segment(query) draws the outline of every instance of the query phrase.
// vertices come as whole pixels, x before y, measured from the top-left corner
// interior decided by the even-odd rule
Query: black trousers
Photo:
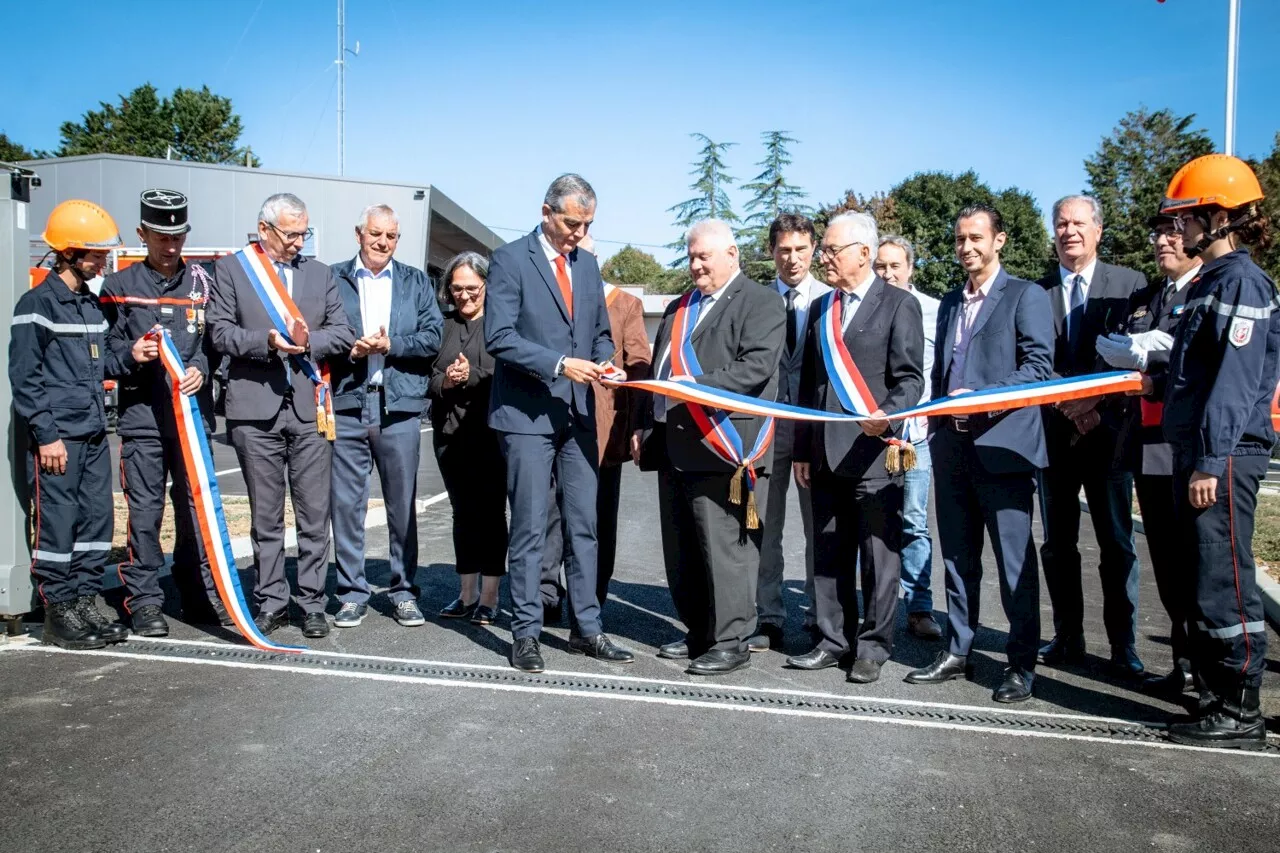
[[[602,609],[608,596],[608,589],[615,567],[622,466],[600,467],[597,494],[597,598]],[[541,595],[544,607],[559,605],[565,590],[561,578],[561,567],[567,556],[564,547],[565,538],[557,493],[558,489],[553,478],[542,567]]]
[[[900,553],[903,521],[904,483],[902,476],[859,479],[839,476],[816,465],[812,475],[811,489],[815,542],[814,582],[816,619],[822,638],[817,646],[838,657],[854,649],[858,658],[881,662],[889,660],[893,647],[901,564]],[[862,593],[862,619],[859,623],[857,587],[860,574]]]
[[[110,454],[106,433],[85,439],[62,439],[67,455],[65,474],[51,474],[40,470],[34,452],[27,457],[27,473],[33,501],[32,518],[34,541],[31,570],[37,582],[38,594],[47,606],[98,593],[101,589],[103,572],[113,535],[113,509]]]
[[[486,428],[470,433],[445,437],[433,431],[433,445],[436,458],[449,498],[452,510],[452,533],[457,573],[499,577],[505,575],[508,545],[506,465],[496,433]]]
[[[1192,468],[1181,465],[1173,480],[1179,515],[1178,531],[1182,532],[1187,554],[1195,556],[1195,598],[1190,621],[1190,655],[1194,669],[1212,693],[1227,697],[1243,687],[1260,687],[1266,664],[1267,640],[1264,609],[1256,581],[1252,543],[1258,487],[1269,465],[1268,455],[1229,456],[1227,469],[1218,481],[1216,504],[1200,511],[1191,507],[1187,495]]]
[[[120,564],[119,572],[127,591],[124,607],[132,614],[145,605],[163,606],[164,597],[158,581],[165,557],[160,541],[160,531],[164,513],[166,482],[170,480],[169,495],[172,502],[175,534],[172,574],[185,612],[203,614],[218,594],[198,532],[186,468],[178,438],[122,437],[120,449],[120,481],[128,506],[128,559]]]
[[[1171,621],[1170,641],[1173,664],[1185,672],[1191,671],[1188,631],[1188,621],[1194,598],[1194,560],[1180,546],[1179,538],[1175,533],[1178,524],[1173,475],[1136,474],[1134,481],[1159,597]]]
[[[659,471],[659,505],[666,576],[677,614],[685,626],[690,655],[695,658],[712,649],[744,652],[757,626],[755,601],[761,543],[769,490],[769,475],[760,475],[754,489],[761,525],[755,530],[745,526],[745,505],[731,504],[728,499],[732,473],[707,473],[681,472],[664,465]]]

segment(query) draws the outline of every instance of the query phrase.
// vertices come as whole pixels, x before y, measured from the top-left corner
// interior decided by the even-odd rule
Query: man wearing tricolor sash
[[[668,581],[678,615],[687,628],[686,639],[664,645],[658,653],[665,659],[690,659],[689,673],[718,676],[749,665],[748,639],[756,632],[756,589],[763,521],[766,517],[773,419],[725,412],[695,404],[677,403],[659,395],[645,402],[632,450],[642,467],[658,470],[663,549]],[[785,304],[775,290],[758,285],[741,273],[731,228],[717,219],[697,223],[688,233],[689,269],[696,288],[671,304],[663,318],[655,342],[659,378],[682,380],[771,401],[776,399],[778,366],[785,336]]]
[[[800,407],[872,417],[860,423],[802,421],[798,424],[794,461],[797,482],[811,487],[815,536],[815,608],[820,641],[809,653],[788,658],[787,665],[804,670],[836,666],[850,651],[856,655],[847,680],[862,684],[876,681],[893,648],[899,584],[905,468],[910,465],[909,442],[902,439],[903,424],[881,418],[916,404],[922,395],[924,341],[921,305],[907,290],[891,287],[871,269],[879,244],[875,222],[867,213],[849,212],[833,217],[824,233],[820,257],[833,292],[824,295],[810,312],[799,398]],[[857,588],[860,573],[864,614],[859,624]]]
[[[999,576],[1002,604],[1010,624],[1006,649],[1009,665],[992,697],[998,702],[1020,702],[1031,698],[1040,631],[1039,578],[1031,524],[1036,471],[1048,463],[1041,414],[1036,406],[1007,411],[931,418],[931,449],[934,465],[939,541],[946,571],[949,647],[932,664],[907,674],[908,683],[933,684],[969,675],[972,668],[967,660],[978,628],[984,534],[990,534]],[[977,203],[961,210],[955,226],[956,254],[969,279],[945,295],[939,307],[931,387],[934,400],[971,391],[1014,387],[1046,381],[1052,373],[1053,317],[1045,292],[1033,283],[1009,276],[1001,266],[999,253],[1006,239],[1000,212],[987,205]]]
[[[226,406],[227,428],[245,479],[251,505],[253,547],[258,578],[255,596],[259,612],[254,622],[264,635],[288,623],[289,589],[284,566],[284,502],[286,481],[292,498],[298,536],[298,589],[295,600],[304,614],[304,636],[324,637],[329,631],[324,611],[329,535],[332,404],[324,359],[348,354],[356,340],[329,267],[302,254],[303,244],[311,234],[306,206],[294,195],[283,193],[268,197],[258,214],[258,241],[217,261],[207,317],[214,348],[230,357]]]

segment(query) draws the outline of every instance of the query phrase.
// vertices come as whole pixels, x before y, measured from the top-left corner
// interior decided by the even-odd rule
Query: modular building
[[[504,241],[432,185],[398,183],[129,156],[98,154],[22,162],[37,172],[43,184],[32,196],[29,210],[32,266],[46,251],[39,237],[51,209],[62,201],[78,197],[99,204],[115,218],[127,246],[138,246],[139,195],[146,189],[161,188],[179,191],[189,197],[191,231],[186,246],[214,251],[238,250],[256,235],[256,216],[263,201],[272,194],[288,191],[306,202],[314,235],[303,251],[328,265],[353,257],[358,248],[352,231],[363,208],[373,204],[388,204],[399,214],[401,236],[395,258],[437,276],[452,256],[467,249],[487,255]]]

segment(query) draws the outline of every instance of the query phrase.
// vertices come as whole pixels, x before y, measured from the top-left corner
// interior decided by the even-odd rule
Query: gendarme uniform
[[[14,407],[28,435],[30,447],[26,467],[31,499],[32,569],[46,613],[45,641],[73,648],[98,648],[127,637],[125,629],[98,614],[94,602],[102,586],[102,575],[114,532],[110,452],[107,439],[103,384],[105,375],[116,369],[112,352],[106,347],[107,324],[96,297],[81,278],[79,290],[73,289],[52,269],[41,283],[21,295],[15,306],[9,346],[9,371]],[[87,251],[102,251],[120,244],[117,229],[107,213],[88,201],[71,200],[54,208],[44,239],[63,257],[82,258]],[[42,471],[36,455],[38,448],[62,442],[67,453],[64,473]]]
[[[135,632],[159,636],[168,631],[158,610],[165,600],[158,580],[165,556],[159,539],[167,481],[172,480],[169,491],[173,504],[176,537],[172,573],[187,619],[211,621],[217,594],[199,538],[173,410],[172,385],[159,358],[139,365],[131,354],[132,344],[158,324],[167,330],[186,366],[198,368],[206,380],[197,394],[207,434],[213,431],[208,341],[205,331],[205,311],[211,277],[195,272],[182,260],[175,274],[167,279],[146,260],[106,277],[99,297],[110,328],[106,342],[120,362],[117,434],[121,437],[121,483],[129,506],[128,527],[129,558],[119,566],[127,591],[125,607],[133,615]],[[189,231],[187,198],[170,190],[148,190],[141,195],[141,227],[160,234],[183,234]]]

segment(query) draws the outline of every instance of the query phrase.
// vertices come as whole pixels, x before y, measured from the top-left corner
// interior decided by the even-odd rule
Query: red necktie
[[[565,304],[569,319],[572,320],[573,313],[572,294],[571,284],[566,269],[566,256],[561,254],[556,256],[555,261],[555,274],[563,300]]]

